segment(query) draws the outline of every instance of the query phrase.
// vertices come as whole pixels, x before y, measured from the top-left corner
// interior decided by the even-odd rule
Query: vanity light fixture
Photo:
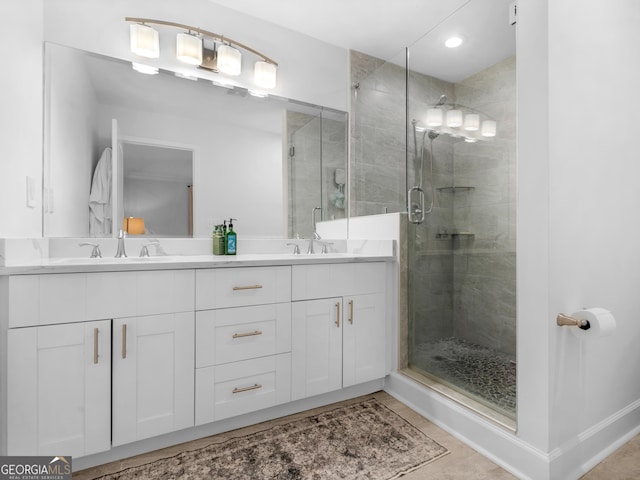
[[[144,24],[130,24],[130,48],[133,53],[139,56],[147,58],[159,58],[159,36],[158,31]]]
[[[263,61],[259,61],[255,63],[254,70],[254,80],[257,85],[263,88],[270,89],[275,88],[276,84],[276,75],[277,69],[275,65],[271,63]]]
[[[178,34],[176,38],[176,56],[180,61],[218,73],[235,76],[240,75],[242,68],[242,50],[258,58],[254,66],[253,75],[254,84],[265,89],[272,89],[276,87],[277,70],[278,64],[269,57],[246,45],[218,34],[199,28],[173,22],[141,18],[126,17],[125,21],[130,22],[131,50],[135,55],[151,58],[159,58],[159,33],[147,24],[176,28],[186,31]],[[212,49],[203,47],[206,40],[214,44]]]
[[[176,37],[176,58],[185,63],[192,65],[199,65],[202,63],[203,55],[203,47],[201,39],[189,32],[190,33],[179,33]]]
[[[471,114],[467,114],[464,118],[464,130],[471,131],[476,131],[479,129],[480,123],[480,118],[478,114],[470,113]]]
[[[495,137],[496,135],[497,126],[496,121],[490,120],[485,120],[482,122],[481,131],[481,135],[485,137]]]
[[[448,127],[453,128],[460,128],[463,124],[463,114],[461,110],[455,109],[451,109],[446,114],[446,123]]]
[[[443,113],[441,109],[437,108],[429,108],[426,113],[426,125],[429,127],[438,127],[442,125]]]
[[[220,72],[225,73],[229,75],[236,76],[241,73],[241,52],[232,46],[226,44],[222,44],[218,47],[217,54],[217,67]]]

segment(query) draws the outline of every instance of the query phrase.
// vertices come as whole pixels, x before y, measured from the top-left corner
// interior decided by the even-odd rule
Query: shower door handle
[[[410,222],[414,224],[420,224],[424,222],[425,216],[425,193],[423,189],[419,186],[415,186],[408,190],[407,198],[408,216]],[[416,193],[418,197],[418,202],[414,205],[413,198]]]

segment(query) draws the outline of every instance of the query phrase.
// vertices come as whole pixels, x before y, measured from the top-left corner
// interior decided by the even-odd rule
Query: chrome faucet
[[[149,250],[148,252],[148,247],[154,245],[160,245],[160,242],[157,241],[153,241],[143,245],[141,248],[139,256],[142,257],[150,257]]]
[[[126,236],[126,232],[125,231],[121,229],[118,234],[117,238],[118,242],[117,247],[117,251],[115,257],[116,258],[127,257],[126,253],[125,248],[124,240]]]
[[[83,243],[79,243],[79,246],[89,246],[93,247],[91,253],[90,258],[101,258],[102,256],[99,244],[95,243],[85,242],[81,242]]]
[[[316,228],[316,211],[320,211],[323,209],[320,207],[313,207],[311,217],[313,231],[309,239],[309,243],[308,247],[307,254],[310,255],[315,253],[314,248],[314,240],[320,240],[321,236],[317,233]]]

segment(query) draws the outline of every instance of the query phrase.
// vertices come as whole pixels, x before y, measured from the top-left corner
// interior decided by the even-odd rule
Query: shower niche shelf
[[[437,187],[437,191],[448,193],[467,192],[471,191],[475,189],[475,187],[471,186],[450,186],[448,187]]]
[[[475,236],[475,234],[470,232],[457,232],[455,233],[440,233],[436,234],[436,239],[443,240],[453,239],[460,238],[471,238]]]

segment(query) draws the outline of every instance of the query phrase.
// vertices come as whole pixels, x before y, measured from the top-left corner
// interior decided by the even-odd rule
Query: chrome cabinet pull
[[[340,302],[336,302],[335,304],[336,310],[336,318],[335,323],[336,327],[340,327]]]
[[[234,388],[232,391],[233,394],[254,390],[263,388],[262,387],[262,385],[256,384],[254,384],[254,385],[246,387]]]
[[[260,331],[257,330],[253,332],[237,333],[233,334],[232,338],[236,339],[237,338],[238,338],[261,335],[264,332]]]
[[[255,289],[259,289],[263,288],[263,286],[259,284],[257,284],[255,285],[241,286],[237,286],[233,287],[233,291],[250,290]]]
[[[94,348],[93,362],[94,364],[98,364],[99,353],[98,350],[98,340],[99,330],[98,328],[94,328],[93,335],[93,350]]]
[[[127,328],[126,324],[123,324],[122,327],[122,349],[121,347],[122,353],[122,358],[125,359],[126,357],[126,342]]]
[[[354,316],[354,302],[353,300],[349,300],[349,307],[350,309],[349,318],[348,320],[350,324],[353,324]]]

